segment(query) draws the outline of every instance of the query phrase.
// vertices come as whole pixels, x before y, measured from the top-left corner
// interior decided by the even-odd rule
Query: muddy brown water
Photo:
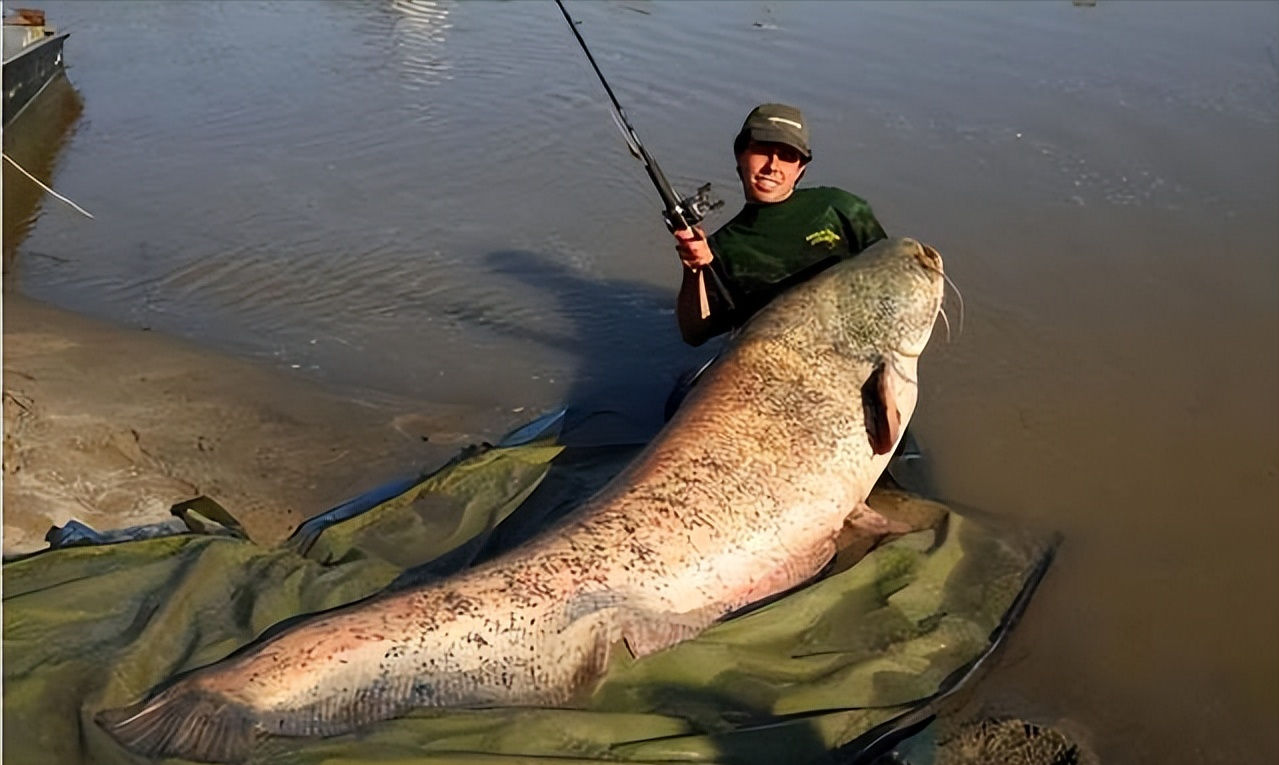
[[[684,191],[709,180],[730,203],[709,224],[725,221],[736,205],[729,143],[747,108],[764,99],[795,102],[810,114],[816,158],[806,183],[839,185],[869,198],[888,230],[936,245],[965,298],[961,329],[954,300],[950,341],[940,331],[922,363],[923,399],[914,424],[939,498],[1066,536],[1058,562],[979,697],[986,706],[1075,724],[1107,763],[1267,763],[1279,759],[1279,230],[1279,3],[1071,4],[668,3],[635,1],[569,5],[641,137]],[[5,287],[93,317],[178,335],[225,354],[261,360],[337,390],[357,389],[495,409],[609,408],[638,433],[654,427],[671,380],[709,353],[680,345],[671,307],[680,272],[646,180],[610,121],[601,89],[552,3],[468,4],[423,1],[366,3],[42,3],[51,22],[72,33],[66,48],[75,95],[57,111],[57,137],[34,169],[97,217],[92,222],[51,199],[25,200],[5,168]]]

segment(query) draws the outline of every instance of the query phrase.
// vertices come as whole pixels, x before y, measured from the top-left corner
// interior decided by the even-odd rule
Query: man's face
[[[752,139],[737,158],[739,176],[742,182],[745,196],[750,201],[761,203],[773,203],[782,201],[790,196],[803,171],[804,159],[798,150],[785,144],[769,142],[759,142]]]

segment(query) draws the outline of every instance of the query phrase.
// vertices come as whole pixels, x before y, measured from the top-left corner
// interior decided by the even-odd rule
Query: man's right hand
[[[683,265],[690,270],[696,270],[707,266],[713,261],[713,255],[704,233],[698,226],[675,231],[674,235],[677,241],[676,250]]]

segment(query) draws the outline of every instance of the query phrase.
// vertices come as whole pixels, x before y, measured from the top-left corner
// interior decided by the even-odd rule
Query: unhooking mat
[[[867,761],[892,733],[928,720],[929,703],[950,692],[983,661],[1044,572],[1052,545],[1002,533],[928,502],[897,498],[893,512],[927,518],[926,528],[879,547],[860,560],[763,607],[721,622],[696,639],[639,660],[616,656],[596,691],[576,708],[425,709],[353,733],[326,739],[262,739],[251,762],[276,764],[361,763],[730,763],[740,765]],[[391,587],[408,586],[455,571],[515,546],[580,502],[626,463],[638,447],[574,449],[527,435],[469,450],[435,473],[374,491],[307,523],[278,549],[266,549],[238,535],[234,522],[223,516],[222,534],[194,533],[102,545],[68,546],[6,563],[3,569],[3,760],[16,763],[140,763],[93,722],[98,711],[134,703],[168,677],[221,659],[281,620],[346,604]],[[187,526],[206,528],[192,512]]]

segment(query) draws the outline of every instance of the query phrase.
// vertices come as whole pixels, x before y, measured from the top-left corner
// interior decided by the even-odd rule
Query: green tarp
[[[932,698],[947,678],[989,649],[991,637],[1045,553],[1045,546],[1018,539],[899,492],[881,494],[881,505],[924,529],[877,548],[858,562],[756,610],[722,622],[693,640],[638,661],[616,655],[599,687],[575,707],[424,710],[347,735],[326,739],[263,739],[252,757],[257,763],[498,763],[680,762],[776,765],[819,762],[831,751]],[[133,704],[167,677],[220,659],[284,619],[349,603],[391,586],[410,586],[515,546],[598,487],[634,454],[635,448],[567,449],[551,441],[471,450],[402,494],[318,532],[314,524],[282,547],[269,550],[246,539],[198,533],[105,545],[60,548],[4,564],[4,760],[23,763],[141,763],[93,722],[97,711]]]

